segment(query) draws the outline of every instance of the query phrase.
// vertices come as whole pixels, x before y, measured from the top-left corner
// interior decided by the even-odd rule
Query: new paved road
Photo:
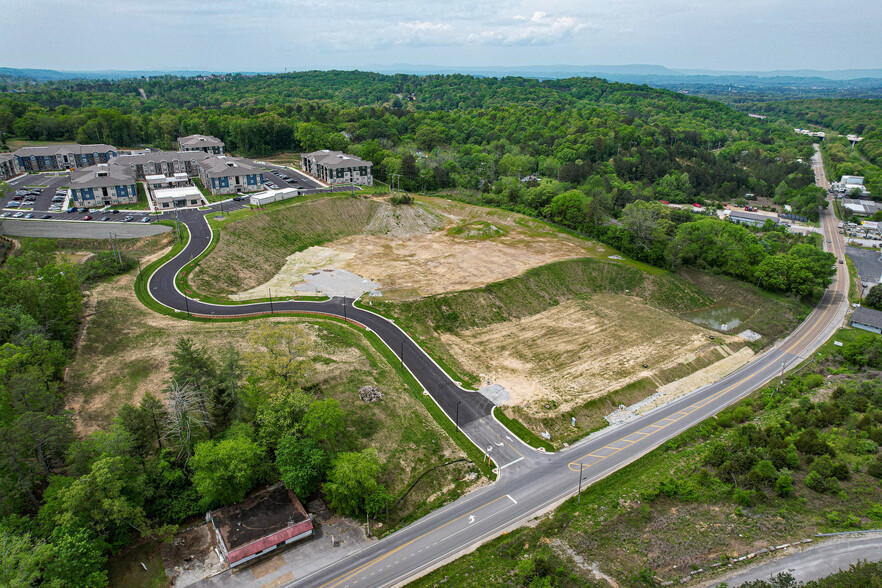
[[[842,323],[847,309],[847,270],[838,263],[836,279],[809,317],[785,340],[725,378],[629,422],[602,431],[557,454],[544,454],[526,447],[490,416],[491,404],[481,395],[460,389],[406,334],[393,324],[372,313],[352,307],[347,301],[336,299],[326,302],[283,302],[227,306],[213,305],[187,299],[174,287],[174,275],[210,243],[211,233],[201,213],[195,211],[181,214],[191,233],[191,243],[175,258],[158,270],[149,280],[149,291],[158,301],[174,309],[211,316],[291,311],[327,313],[356,321],[375,331],[403,362],[452,420],[459,404],[459,423],[476,444],[491,455],[501,470],[497,482],[461,498],[355,554],[306,577],[298,577],[295,568],[290,586],[354,587],[400,585],[453,558],[460,553],[553,507],[575,493],[579,484],[588,485],[631,462],[690,427],[741,398],[811,355]],[[843,244],[836,231],[836,221],[829,209],[822,213],[823,233],[834,238],[828,246],[839,259],[843,254]],[[227,575],[203,581],[204,586],[235,585],[235,577]],[[814,162],[819,185],[826,184],[819,162]]]

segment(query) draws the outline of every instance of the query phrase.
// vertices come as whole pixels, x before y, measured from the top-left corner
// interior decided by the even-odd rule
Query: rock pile
[[[384,393],[377,388],[372,386],[362,386],[358,391],[359,396],[363,401],[368,402],[373,402],[380,401],[384,399]]]

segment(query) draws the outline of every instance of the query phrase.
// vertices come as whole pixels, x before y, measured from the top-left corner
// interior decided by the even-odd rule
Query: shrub
[[[789,475],[782,475],[777,478],[775,485],[776,490],[780,496],[787,497],[791,495],[793,491],[793,486],[792,477]]]

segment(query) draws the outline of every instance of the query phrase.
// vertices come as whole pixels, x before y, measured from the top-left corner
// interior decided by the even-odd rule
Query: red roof
[[[231,565],[240,560],[282,543],[291,538],[311,532],[313,529],[312,521],[308,519],[296,525],[288,527],[282,530],[234,550],[229,551],[228,555],[228,559]]]

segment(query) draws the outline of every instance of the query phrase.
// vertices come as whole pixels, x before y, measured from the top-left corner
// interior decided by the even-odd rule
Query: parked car
[[[83,212],[89,212],[89,209],[87,208],[80,208],[80,210],[81,214]]]
[[[129,222],[133,220],[134,218],[133,216],[129,215],[123,219],[123,222]]]
[[[86,221],[91,220],[94,218],[90,215],[87,215],[82,218],[82,220]]]
[[[20,201],[22,200],[24,196],[22,195],[17,194],[13,196],[13,200],[16,201]]]
[[[119,214],[120,211],[116,209],[115,209],[110,212],[113,214]]]
[[[109,221],[110,219],[110,217],[109,216],[105,216],[101,218],[101,221]]]
[[[78,211],[78,208],[76,207],[69,207],[66,212],[69,213],[74,213]]]
[[[15,212],[17,213],[13,214],[13,218],[20,218],[24,216],[24,213],[22,212]]]
[[[52,217],[53,216],[49,214],[45,214],[40,217],[42,219],[51,219]]]
[[[148,216],[144,216],[139,222],[144,223],[149,223],[151,220],[152,219]]]
[[[16,201],[10,201],[7,205],[8,208],[16,208],[20,207],[21,203]]]
[[[5,218],[10,217],[12,213],[10,212],[3,212],[1,213],[0,214],[0,218]]]
[[[234,198],[233,196],[233,201],[237,201],[238,202],[244,200],[244,197],[242,196],[235,196]]]
[[[34,218],[34,213],[29,213],[25,215],[25,218],[31,219],[29,218]]]

